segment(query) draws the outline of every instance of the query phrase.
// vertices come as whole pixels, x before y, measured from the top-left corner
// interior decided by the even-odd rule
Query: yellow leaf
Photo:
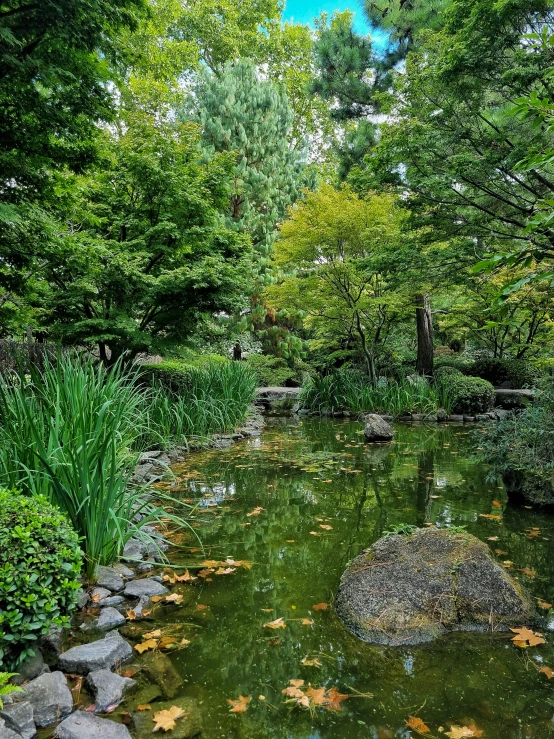
[[[502,519],[503,518],[499,515],[491,514],[479,514],[480,517],[486,518],[490,520],[501,521]]]
[[[152,650],[156,649],[158,645],[158,641],[154,639],[150,639],[140,644],[135,645],[134,649],[141,654],[146,651],[152,649]]]
[[[312,610],[316,611],[320,611],[327,610],[329,605],[328,603],[323,602],[312,606]]]
[[[304,680],[302,679],[292,679],[289,681],[292,686],[297,688],[303,686],[304,684]]]
[[[325,524],[321,524],[320,523],[319,528],[326,530],[332,530],[333,527],[329,525]]]
[[[537,603],[538,607],[539,607],[542,609],[547,609],[545,610],[552,608],[552,604],[546,602],[540,599],[539,599]]]
[[[322,663],[316,658],[311,659],[307,656],[305,656],[300,663],[306,666],[310,666],[320,668],[322,667]]]
[[[166,731],[166,732],[172,730],[176,727],[176,720],[184,716],[184,712],[178,706],[173,706],[169,709],[160,711],[154,714],[153,718],[155,723],[154,732],[161,730]]]
[[[280,617],[271,622],[265,623],[264,626],[265,627],[272,629],[282,629],[286,628],[286,624],[283,618],[281,617]]]
[[[161,629],[157,629],[155,630],[144,634],[144,638],[147,639],[155,639],[161,637],[162,633]]]
[[[554,672],[551,668],[547,666],[544,666],[538,670],[540,672],[546,675],[549,680],[553,678],[554,676]]]
[[[126,618],[131,621],[136,620],[137,616],[135,611],[131,609],[130,609],[126,611]]]
[[[306,618],[303,618],[301,621],[301,625],[305,626],[309,626],[313,625],[314,621],[310,619]]]
[[[137,710],[140,711],[144,711],[152,709],[150,704],[140,704],[138,705],[137,706]]]
[[[231,706],[230,713],[243,713],[246,711],[251,700],[251,696],[247,697],[240,695],[236,701],[229,699],[226,700]]]
[[[463,727],[455,725],[451,725],[451,730],[444,733],[452,739],[462,739],[466,737],[475,737],[475,732],[468,727]]]
[[[170,603],[174,603],[178,604],[182,602],[183,598],[183,594],[173,593],[172,594],[165,597],[166,602]]]

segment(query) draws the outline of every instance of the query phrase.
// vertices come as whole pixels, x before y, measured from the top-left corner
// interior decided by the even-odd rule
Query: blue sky
[[[336,10],[343,11],[349,9],[355,13],[355,20],[356,30],[361,33],[369,33],[370,28],[365,19],[362,9],[362,4],[360,0],[286,0],[286,6],[284,15],[286,19],[292,19],[297,22],[302,23],[309,23],[323,11],[330,13]]]

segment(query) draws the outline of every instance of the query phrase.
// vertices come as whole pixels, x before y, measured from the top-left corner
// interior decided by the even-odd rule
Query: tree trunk
[[[368,373],[372,386],[377,386],[377,378],[373,351],[368,348],[365,334],[359,314],[356,314],[356,323],[358,334],[359,334],[366,363]]]
[[[430,298],[428,294],[421,294],[416,296],[416,318],[418,345],[418,350],[416,366],[416,372],[423,376],[432,376],[434,368],[433,322],[431,309]]]

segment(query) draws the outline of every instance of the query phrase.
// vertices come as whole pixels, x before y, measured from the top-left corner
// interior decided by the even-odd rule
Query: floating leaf
[[[536,575],[536,571],[532,569],[526,568],[520,568],[519,571],[529,577],[535,577]]]
[[[153,719],[155,723],[154,732],[162,730],[166,732],[173,730],[176,726],[176,720],[185,715],[182,709],[176,706],[173,706],[169,709],[160,711],[154,714]]]
[[[141,654],[145,652],[145,651],[152,650],[156,649],[158,645],[158,641],[154,639],[150,639],[140,644],[135,644],[134,649]]]
[[[263,507],[256,507],[254,510],[246,514],[247,516],[248,517],[260,515],[261,513],[264,509]]]
[[[429,727],[425,724],[421,718],[409,715],[408,719],[406,722],[406,726],[409,728],[424,734],[426,733],[430,733]]]
[[[319,528],[326,530],[332,530],[333,527],[327,524],[321,524],[320,523]]]
[[[312,610],[316,611],[320,611],[327,610],[329,606],[329,604],[325,602],[323,602],[312,606]]]
[[[236,701],[231,699],[227,699],[227,703],[231,705],[230,713],[243,713],[246,711],[251,700],[250,696],[247,697],[240,695]]]
[[[161,637],[162,633],[161,629],[157,629],[155,630],[144,634],[144,639],[155,639]]]
[[[451,730],[444,733],[452,739],[462,739],[466,737],[472,737],[476,736],[473,730],[466,726],[462,727],[463,726],[452,725]]]
[[[286,624],[283,618],[281,617],[280,617],[271,622],[266,623],[265,622],[264,627],[272,629],[282,629],[286,628]]]
[[[526,627],[522,627],[517,629],[511,628],[510,630],[516,635],[511,639],[515,645],[521,648],[525,648],[539,645],[545,643],[545,639],[543,638],[542,634],[532,631]]]
[[[502,508],[502,504],[499,502],[495,500],[493,500],[492,503],[493,506],[498,508]]]
[[[303,618],[301,621],[301,625],[305,626],[309,626],[313,625],[314,621],[310,619],[306,618]]]
[[[502,519],[503,518],[499,515],[491,514],[479,514],[480,517],[486,518],[490,520],[501,521]]]
[[[540,599],[538,599],[537,604],[541,609],[545,609],[546,610],[552,608],[552,604],[551,604]]]
[[[554,672],[551,668],[547,666],[544,666],[539,669],[539,673],[540,672],[546,675],[549,680],[553,678],[554,676]]]
[[[137,706],[137,710],[140,711],[144,711],[151,710],[151,705],[149,704],[138,704]]]
[[[302,665],[320,668],[322,667],[322,663],[316,658],[311,658],[311,659],[307,656],[306,656],[302,659],[301,663]]]
[[[327,692],[325,705],[328,710],[338,711],[342,711],[341,703],[350,697],[346,694],[341,694],[335,686]]]
[[[126,611],[126,616],[127,620],[131,621],[136,620],[137,616],[136,612],[132,609],[130,609]]]

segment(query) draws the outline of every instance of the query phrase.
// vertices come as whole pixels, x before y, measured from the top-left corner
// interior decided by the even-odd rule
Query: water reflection
[[[395,524],[462,526],[489,544],[535,597],[554,603],[552,567],[554,518],[535,510],[508,507],[502,486],[486,482],[486,471],[470,459],[471,441],[466,427],[399,427],[394,445],[365,446],[359,424],[327,421],[275,422],[261,438],[229,449],[198,454],[175,470],[183,497],[203,500],[195,522],[209,558],[250,560],[252,567],[193,586],[194,603],[179,612],[183,621],[194,623],[190,648],[171,657],[187,681],[187,693],[203,700],[206,739],[309,739],[339,739],[408,737],[405,719],[418,711],[436,737],[452,723],[473,726],[489,739],[520,739],[550,737],[554,730],[552,688],[538,669],[541,663],[554,667],[554,655],[550,645],[526,652],[515,649],[505,635],[454,635],[417,648],[384,648],[362,644],[345,630],[331,610],[313,610],[314,604],[330,602],[346,564]],[[293,678],[350,693],[373,694],[374,698],[354,697],[342,703],[343,712],[331,713],[321,709],[314,715],[286,706],[281,692]],[[250,709],[240,716],[230,715],[226,699],[252,695]],[[273,631],[262,625],[282,616],[287,628]],[[301,664],[305,657],[320,660],[321,668]],[[203,555],[181,554],[187,563]],[[501,522],[482,516],[503,514]],[[519,568],[537,573],[527,576]],[[197,603],[208,607],[198,612]]]

